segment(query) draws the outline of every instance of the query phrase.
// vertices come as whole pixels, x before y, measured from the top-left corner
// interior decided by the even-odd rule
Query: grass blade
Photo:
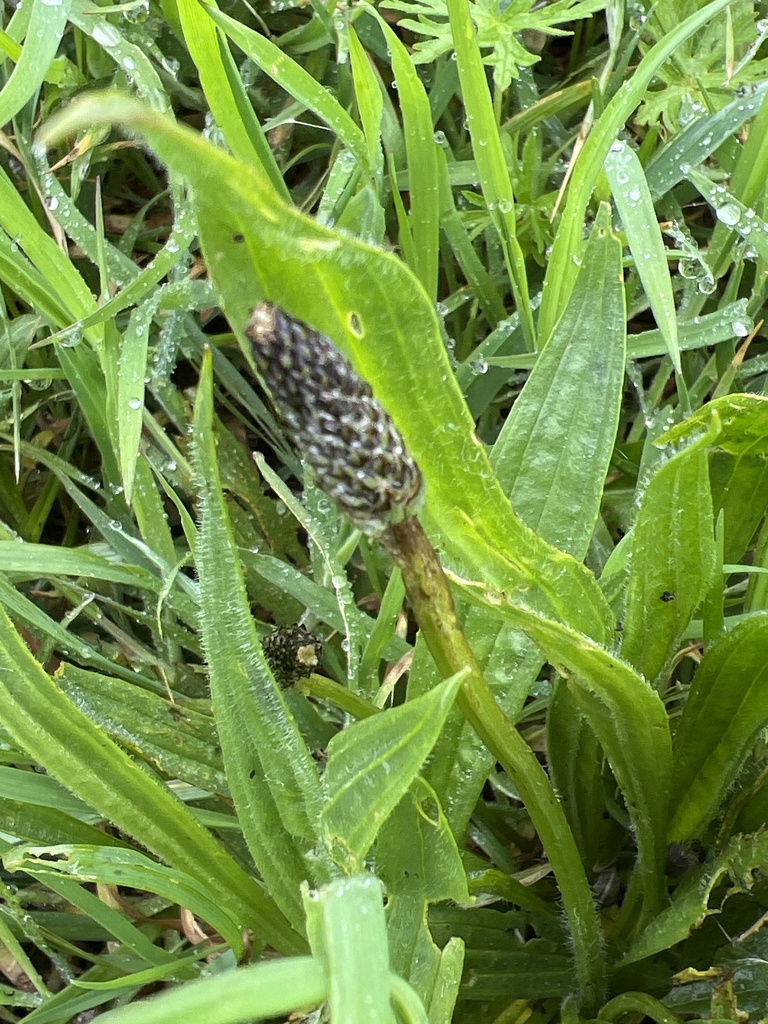
[[[634,263],[675,370],[680,375],[681,370],[676,308],[665,248],[657,221],[650,192],[640,161],[632,149],[622,141],[617,141],[611,147],[605,161],[604,167],[621,220]]]

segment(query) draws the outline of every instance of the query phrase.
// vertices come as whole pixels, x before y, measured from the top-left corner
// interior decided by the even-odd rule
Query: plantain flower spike
[[[255,362],[299,453],[314,470],[316,483],[341,509],[359,529],[372,536],[417,511],[423,491],[422,475],[393,421],[346,358],[327,337],[266,301],[254,308],[246,332],[252,345]]]

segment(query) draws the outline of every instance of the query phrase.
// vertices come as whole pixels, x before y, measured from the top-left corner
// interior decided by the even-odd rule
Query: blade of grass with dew
[[[206,4],[201,4],[209,18],[253,61],[282,88],[316,114],[337,135],[339,139],[353,154],[366,175],[370,178],[374,176],[374,168],[371,164],[366,137],[344,108],[326,88],[268,39],[220,11]]]
[[[271,901],[178,800],[154,781],[80,712],[53,682],[27,648],[4,611],[0,609],[0,691],[4,709],[3,724],[7,732],[40,765],[101,814],[167,862],[199,880],[238,921],[248,922],[264,940],[287,952],[301,952],[303,942]]]
[[[107,16],[109,10],[87,0],[78,0],[71,7],[70,20],[79,30],[92,39],[117,66],[121,75],[126,75],[134,84],[139,94],[157,111],[168,111],[171,105],[159,75],[148,56],[140,46],[130,41]]]
[[[201,633],[208,664],[212,703],[230,789],[247,842],[257,867],[275,900],[298,930],[303,924],[299,886],[305,878],[325,869],[321,858],[311,867],[305,856],[318,844],[322,794],[317,768],[267,664],[253,623],[219,477],[213,425],[211,357],[206,355],[195,405],[194,431],[195,463],[201,514],[196,554],[201,596]]]
[[[449,167],[446,156],[441,147],[438,153],[438,176],[440,195],[440,226],[461,269],[489,324],[498,325],[506,317],[506,310],[498,286],[478,255],[473,245],[466,227],[456,207],[449,179]],[[466,384],[462,389],[467,394]]]
[[[0,572],[19,574],[33,578],[48,575],[68,575],[108,581],[142,589],[157,590],[162,585],[160,579],[138,566],[120,566],[101,556],[86,549],[65,548],[58,546],[28,543],[20,544],[16,541],[0,541]]]
[[[748,114],[757,114],[739,154],[731,175],[730,190],[735,200],[749,209],[761,203],[768,174],[768,104],[757,95],[743,98]],[[708,258],[716,279],[724,273],[730,259],[733,241],[732,226],[727,219],[720,219],[710,239]]]
[[[581,235],[587,207],[610,147],[635,108],[640,104],[649,85],[657,71],[684,41],[692,36],[726,8],[732,0],[714,0],[705,7],[695,12],[651,48],[639,63],[632,77],[616,93],[594,125],[574,166],[566,204],[554,241],[546,274],[539,320],[539,336],[543,341],[548,338],[565,307],[577,275],[577,267],[573,259],[580,257],[582,246]]]
[[[190,54],[197,67],[201,84],[212,113],[233,154],[259,174],[264,183],[269,183],[275,193],[286,201],[290,201],[290,195],[274,156],[255,115],[229,51],[224,46],[218,30],[201,3],[196,0],[178,0],[176,7]]]
[[[379,82],[367,54],[354,29],[350,23],[348,32],[350,59],[355,89],[355,98],[369,153],[369,160],[371,165],[378,195],[380,196],[384,165],[384,159],[382,145],[382,121],[384,102]]]
[[[739,325],[739,330],[745,330],[748,335],[754,327],[754,322],[748,313],[748,299],[740,299],[702,316],[697,316],[680,324],[678,332],[680,351],[687,351],[714,346],[726,341],[732,341],[735,333],[734,325]],[[652,330],[628,337],[628,359],[634,360],[663,355],[666,349],[660,330]]]
[[[473,145],[473,155],[476,162],[483,194],[494,226],[499,235],[527,347],[533,350],[535,335],[524,257],[516,233],[515,200],[487,81],[486,70],[478,44],[467,0],[447,0],[451,30],[457,61],[463,101]]]
[[[649,190],[654,201],[659,199],[685,178],[684,167],[699,167],[746,123],[752,117],[768,93],[768,82],[759,82],[749,98],[739,96],[716,112],[697,118],[680,132],[672,136],[667,144],[653,156],[644,170]]]
[[[333,589],[339,614],[341,618],[346,652],[348,686],[354,688],[357,684],[360,654],[363,640],[363,622],[367,617],[359,612],[348,576],[339,560],[334,538],[330,536],[317,515],[313,515],[311,509],[303,507],[284,482],[267,464],[263,456],[256,455],[255,460],[263,477],[307,532],[324,564]]]
[[[634,259],[635,269],[639,277],[676,372],[681,373],[680,355],[674,294],[664,245],[643,169],[635,152],[624,141],[615,141],[611,147],[604,163],[604,168],[623,226],[628,245]]]
[[[717,218],[730,231],[734,231],[748,240],[749,244],[763,260],[768,259],[768,222],[759,216],[752,207],[748,207],[722,186],[716,185],[707,175],[691,167],[686,173],[686,177],[712,207]]]
[[[409,218],[415,263],[411,268],[421,283],[431,302],[436,302],[439,255],[439,200],[437,146],[435,140],[429,99],[408,52],[400,39],[374,8],[366,8],[377,20],[387,44],[397,87],[405,139],[410,201]]]
[[[32,7],[23,48],[17,62],[0,93],[0,124],[4,125],[11,121],[26,103],[35,96],[50,68],[67,25],[72,0],[63,0],[54,6],[44,0],[33,0]]]

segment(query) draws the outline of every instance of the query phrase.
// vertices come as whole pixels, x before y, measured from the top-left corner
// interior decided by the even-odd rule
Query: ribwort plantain
[[[417,511],[423,488],[421,473],[392,419],[348,360],[327,337],[267,301],[254,308],[246,330],[257,367],[274,400],[275,406],[299,453],[314,470],[316,485],[331,497],[356,526],[368,535],[378,535],[388,526]]]

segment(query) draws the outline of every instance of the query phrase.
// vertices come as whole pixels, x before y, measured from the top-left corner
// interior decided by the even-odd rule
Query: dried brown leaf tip
[[[272,303],[263,302],[253,310],[246,332],[252,344],[255,362],[298,451],[315,472],[316,485],[329,495],[359,528],[370,535],[416,511],[423,490],[421,473],[388,413],[373,396],[370,386],[356,373],[351,364],[326,336],[284,312]]]

